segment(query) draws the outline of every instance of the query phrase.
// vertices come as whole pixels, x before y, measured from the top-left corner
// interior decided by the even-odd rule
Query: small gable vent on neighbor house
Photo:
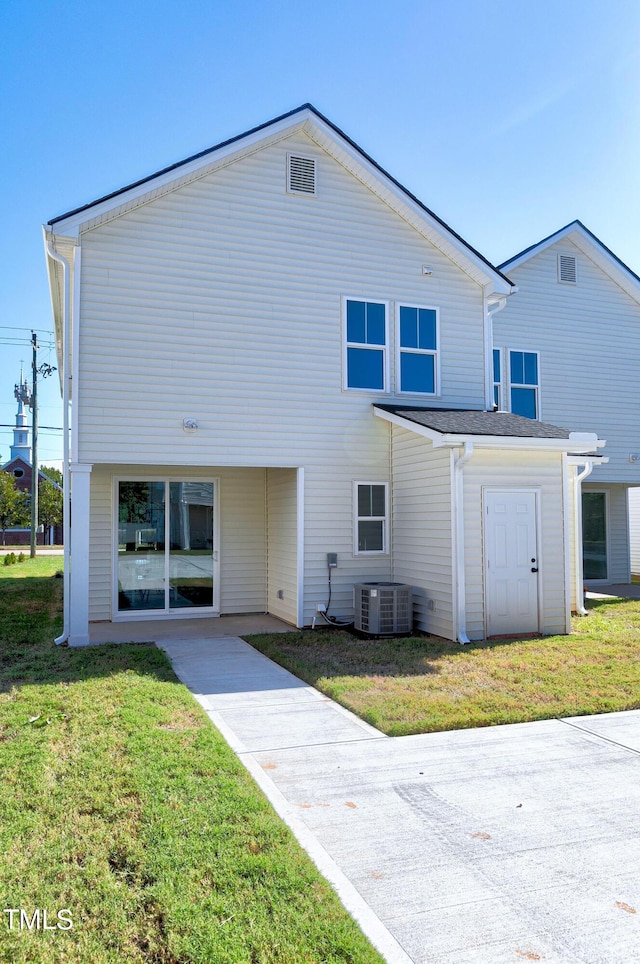
[[[316,159],[299,155],[289,154],[287,158],[287,189],[289,193],[309,195],[314,196],[316,193]]]
[[[571,255],[558,254],[558,281],[562,283],[577,284],[577,270],[576,257]]]

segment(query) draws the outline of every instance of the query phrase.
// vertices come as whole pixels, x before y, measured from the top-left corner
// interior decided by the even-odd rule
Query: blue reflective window
[[[381,391],[385,390],[384,368],[385,364],[386,330],[386,309],[384,304],[347,300],[346,306],[347,364],[347,387]],[[380,346],[379,349],[363,346]]]
[[[501,380],[501,353],[500,349],[493,348],[493,381],[499,383]]]
[[[532,419],[537,419],[537,409],[536,390],[532,388],[526,388],[512,387],[511,392],[511,409],[512,413]]]
[[[437,324],[437,310],[410,306],[399,306],[399,345],[400,349],[399,372],[400,381],[399,390],[403,392],[426,394],[435,394],[437,389],[436,382]]]
[[[510,351],[510,405],[512,413],[535,419],[539,418],[538,407],[538,390],[539,386],[538,373],[538,358],[536,352],[528,352]]]
[[[400,362],[400,371],[402,391],[433,394],[435,390],[435,355],[418,353],[402,352]]]
[[[347,383],[349,388],[360,388],[383,391],[384,387],[384,354],[382,350],[362,349],[348,347],[347,352]]]

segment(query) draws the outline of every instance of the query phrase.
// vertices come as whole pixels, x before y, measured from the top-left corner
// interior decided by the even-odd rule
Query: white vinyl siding
[[[434,449],[431,442],[410,431],[393,426],[393,474],[392,478],[393,518],[393,579],[414,586],[414,615],[416,628],[453,639],[453,598],[451,487],[451,452],[447,449]]]
[[[640,463],[629,462],[629,453],[640,451],[640,435],[637,414],[640,409],[640,380],[638,376],[638,340],[640,336],[640,306],[574,244],[564,238],[516,268],[504,268],[519,290],[494,317],[494,345],[514,345],[521,350],[541,352],[539,377],[543,392],[542,420],[576,431],[596,432],[607,444],[600,452],[610,460],[607,464],[595,467],[588,481],[594,484],[614,482],[640,485]],[[557,284],[557,253],[577,256],[580,281],[576,284]]]
[[[442,400],[453,407],[482,408],[484,399],[483,289],[302,133],[295,135],[87,231],[82,237],[79,458],[99,469],[105,463],[153,467],[175,466],[181,478],[193,470],[220,477],[224,539],[224,467],[305,467],[305,623],[310,624],[317,601],[327,601],[326,552],[339,553],[338,570],[333,573],[332,613],[351,615],[353,582],[390,578],[390,558],[354,557],[352,527],[352,480],[390,478],[390,430],[370,410],[376,393],[342,391],[342,295],[360,293],[375,301],[439,304]],[[322,159],[322,190],[311,204],[282,190],[287,151]],[[250,590],[246,606],[266,603],[264,524],[260,543],[247,561],[251,574],[261,559],[262,582]],[[220,561],[223,612],[246,603],[228,598],[223,544]],[[194,417],[200,426],[193,434],[183,432],[183,418]],[[389,353],[395,353],[394,325],[389,325]],[[428,279],[420,270],[425,262],[434,268]],[[104,598],[94,611],[106,612]],[[93,542],[99,559],[104,550]]]
[[[528,452],[525,460],[520,452],[505,452],[477,449],[464,467],[465,555],[467,630],[471,639],[482,639],[485,633],[484,612],[484,580],[482,486],[525,488],[535,487],[539,492],[539,506],[541,539],[538,549],[539,570],[542,590],[542,633],[564,633],[566,625],[566,608],[564,567],[565,555],[562,462],[561,454]]]
[[[271,468],[266,471],[267,527],[267,581],[268,585],[267,608],[271,614],[295,625],[297,616],[297,471],[293,469],[283,469]]]

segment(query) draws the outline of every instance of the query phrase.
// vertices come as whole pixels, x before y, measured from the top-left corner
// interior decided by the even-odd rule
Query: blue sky
[[[21,360],[30,361],[30,328],[42,329],[41,345],[50,344],[51,316],[41,236],[42,222],[304,103],[309,100],[486,257],[497,264],[574,219],[579,218],[636,272],[640,272],[640,163],[640,4],[635,0],[396,0],[328,0],[308,6],[289,0],[208,0],[110,0],[4,0],[0,10],[0,121],[3,134],[0,173],[4,221],[0,244],[5,279],[0,291],[0,423],[13,423],[16,405],[12,395]],[[62,425],[56,376],[40,383],[41,425]],[[41,459],[45,462],[61,457],[61,433],[41,433]],[[0,427],[0,462],[8,458],[12,430]],[[50,348],[42,347],[41,360],[56,364]]]

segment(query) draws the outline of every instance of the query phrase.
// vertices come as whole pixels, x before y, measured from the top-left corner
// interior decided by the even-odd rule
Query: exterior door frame
[[[600,494],[604,495],[605,544],[607,576],[604,578],[592,579],[584,576],[584,525],[582,525],[581,542],[583,557],[583,582],[596,586],[601,585],[609,585],[611,582],[611,534],[610,511],[610,489],[603,487],[594,487],[590,486],[585,489],[582,485],[580,494],[581,506],[580,505],[581,518],[584,518],[582,503],[583,496],[586,494]]]
[[[220,616],[220,477],[182,475],[140,472],[134,475],[114,476],[112,482],[112,562],[111,621],[116,622],[139,620],[214,617]],[[192,482],[213,483],[213,603],[212,607],[202,607],[154,610],[128,611],[118,609],[118,551],[119,539],[118,496],[119,482],[149,482],[175,483]],[[168,555],[165,550],[165,567]]]
[[[489,637],[489,610],[488,603],[489,595],[487,587],[487,538],[486,534],[487,518],[487,498],[489,494],[502,492],[512,494],[519,492],[534,495],[535,519],[536,555],[538,568],[537,585],[537,627],[533,632],[538,633],[542,632],[543,622],[543,580],[542,576],[544,564],[541,519],[541,490],[538,486],[500,485],[482,485],[482,553],[483,575],[484,623],[485,638]]]

